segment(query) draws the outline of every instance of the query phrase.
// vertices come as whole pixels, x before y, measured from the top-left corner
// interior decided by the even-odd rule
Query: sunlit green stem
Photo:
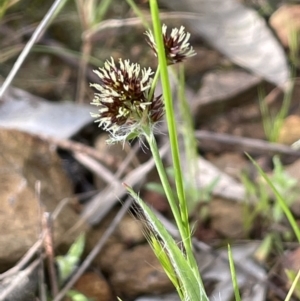
[[[163,164],[153,132],[147,127],[144,128],[145,133],[144,134],[149,145],[157,170],[169,203],[181,236],[184,240],[186,237],[186,230],[182,222],[180,213],[178,207],[178,205],[168,179],[165,168]]]
[[[168,127],[171,148],[173,163],[175,174],[175,181],[177,193],[179,201],[179,208],[182,224],[184,227],[183,243],[187,253],[187,257],[192,267],[195,263],[194,257],[192,251],[192,246],[191,235],[188,216],[188,212],[185,197],[182,175],[177,137],[177,133],[174,116],[174,112],[171,92],[166,60],[160,19],[159,18],[159,12],[156,0],[150,0],[150,6],[153,24],[154,35],[157,47],[159,66],[163,91],[163,95],[165,103],[166,116]]]
[[[158,67],[155,74],[155,75],[152,82],[151,87],[149,94],[149,99],[152,99],[152,97],[154,93],[159,77],[160,73],[160,69]]]

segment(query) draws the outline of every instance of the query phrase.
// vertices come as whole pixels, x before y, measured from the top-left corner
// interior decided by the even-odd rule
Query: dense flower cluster
[[[183,61],[187,58],[196,55],[195,51],[188,41],[189,41],[190,37],[190,33],[185,32],[185,28],[181,25],[180,29],[176,28],[173,28],[170,35],[167,34],[167,26],[164,24],[162,28],[163,37],[165,49],[166,56],[168,65],[176,64]],[[146,31],[147,41],[149,45],[153,50],[157,57],[157,46],[155,42],[154,37],[151,31]]]
[[[101,82],[90,84],[96,90],[92,104],[99,107],[98,112],[92,115],[103,129],[109,131],[111,135],[111,142],[120,141],[136,137],[144,133],[147,129],[152,131],[157,122],[161,120],[164,114],[164,105],[161,95],[157,97],[154,96],[154,87],[151,86],[153,81],[151,68],[145,68],[141,69],[140,65],[129,61],[120,59],[117,65],[112,57],[104,63],[104,67],[94,70]],[[167,26],[163,25],[162,29],[166,58],[169,65],[181,62],[191,56],[195,55],[193,48],[189,45],[190,34],[185,32],[184,26],[172,29],[171,34],[167,35]],[[151,31],[146,32],[147,37],[147,41],[157,56],[157,49],[155,41]]]
[[[93,105],[99,106],[98,113],[92,116],[99,118],[95,121],[106,130],[110,132],[112,136],[112,140],[116,141],[126,139],[131,133],[135,133],[139,134],[143,126],[152,126],[164,116],[164,106],[161,96],[157,97],[150,95],[151,84],[153,80],[151,76],[153,73],[151,68],[141,70],[140,65],[132,63],[128,60],[124,60],[120,59],[117,67],[112,57],[111,60],[105,62],[104,67],[94,71],[99,77],[101,82],[98,84],[91,84],[97,91],[92,102]]]

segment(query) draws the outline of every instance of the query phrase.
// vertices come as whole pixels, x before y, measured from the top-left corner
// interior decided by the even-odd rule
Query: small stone
[[[122,220],[119,225],[117,230],[119,235],[120,235],[121,240],[127,244],[127,245],[131,245],[143,242],[145,240],[143,230],[143,226],[141,222],[136,219],[132,216],[128,215],[126,215]]]
[[[215,198],[210,201],[209,206],[210,215],[211,219],[211,227],[218,233],[222,235],[227,238],[233,238],[238,239],[245,238],[245,232],[243,218],[243,205],[235,202],[224,199]]]
[[[62,162],[55,150],[50,144],[29,134],[13,130],[1,129],[0,132],[0,201],[1,205],[0,216],[0,269],[4,270],[19,260],[38,239],[41,220],[41,213],[44,209],[47,212],[53,212],[62,200],[73,195],[73,190],[72,185],[63,168]],[[79,234],[79,231],[70,235],[65,235],[68,230],[76,223],[78,216],[70,206],[65,206],[54,222],[54,243],[63,246],[67,250]],[[40,185],[40,195],[38,199],[35,186],[39,181]]]
[[[295,36],[299,35],[300,31],[300,5],[282,5],[278,10],[274,12],[270,19],[270,25],[275,31],[277,35],[284,47],[288,48],[291,43],[291,39]],[[299,43],[299,37],[298,39],[298,45]]]
[[[149,245],[142,245],[126,251],[121,254],[120,255],[112,267],[112,271],[110,277],[110,281],[117,296],[121,298],[128,298],[132,299],[138,296],[146,294],[155,295],[170,292],[174,289],[172,284],[160,264],[153,251]]]
[[[94,264],[98,265],[104,273],[109,273],[111,269],[115,262],[124,251],[128,248],[145,241],[143,230],[143,224],[139,221],[135,219],[132,215],[128,214],[123,217],[123,218],[113,233],[108,239],[100,253],[96,256],[94,260]],[[85,252],[89,253],[94,247],[96,245],[112,222],[118,210],[114,210],[109,213],[99,225],[90,229],[87,235],[87,238]]]
[[[290,115],[285,119],[279,134],[278,143],[289,145],[293,144],[295,142],[300,139],[300,117],[296,115]]]
[[[92,298],[92,300],[97,301],[108,301],[113,300],[113,295],[110,287],[105,279],[101,276],[93,272],[87,272],[81,276],[74,286],[74,289],[78,291],[84,295],[88,298]]]
[[[247,166],[247,161],[245,158],[245,156],[239,153],[227,152],[224,153],[217,156],[210,155],[209,161],[222,171],[229,175],[230,176],[236,179],[240,179],[240,176],[242,172]]]

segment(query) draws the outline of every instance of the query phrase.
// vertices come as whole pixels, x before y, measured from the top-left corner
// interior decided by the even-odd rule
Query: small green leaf
[[[72,301],[89,301],[92,300],[88,298],[84,295],[77,291],[73,290],[69,290],[66,295],[71,298]]]
[[[63,256],[58,256],[55,258],[58,266],[59,272],[60,283],[63,283],[72,273],[75,269],[80,260],[80,258],[84,250],[85,238],[84,234],[81,234],[72,245],[69,250],[67,254]]]

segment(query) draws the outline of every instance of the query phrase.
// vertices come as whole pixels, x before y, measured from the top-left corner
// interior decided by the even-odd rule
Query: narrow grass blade
[[[284,301],[288,301],[290,300],[295,289],[300,278],[300,270],[299,270],[295,278],[289,291]]]
[[[163,93],[163,96],[165,104],[166,117],[170,142],[173,164],[175,172],[175,181],[177,193],[180,205],[180,212],[182,223],[184,227],[185,233],[183,237],[184,241],[183,242],[187,253],[187,257],[191,265],[194,263],[194,257],[192,253],[192,245],[190,237],[190,231],[189,220],[186,202],[183,182],[182,171],[180,160],[178,140],[178,133],[175,120],[172,96],[169,77],[167,68],[167,64],[163,39],[161,22],[160,21],[158,5],[156,0],[151,0],[149,1],[153,26],[153,31],[157,48],[157,53]]]
[[[158,219],[152,211],[139,197],[131,188],[124,184],[130,194],[134,199],[138,203],[142,209],[145,217],[151,229],[148,230],[152,231],[164,244],[163,248],[167,254],[169,259],[178,278],[181,285],[181,289],[183,296],[183,300],[187,300],[208,301],[208,297],[207,297],[201,280],[195,272],[176,243],[172,237],[167,231],[163,225]]]
[[[173,284],[177,291],[179,295],[181,300],[184,298],[179,279],[178,278],[168,255],[165,249],[159,239],[150,231],[149,237],[147,239],[153,250],[156,256],[159,260],[167,275]]]
[[[241,301],[241,297],[240,295],[238,283],[235,269],[234,262],[230,245],[228,245],[228,256],[230,268],[231,275],[233,287],[234,288],[235,300],[236,301]]]
[[[285,215],[289,222],[297,238],[298,242],[300,242],[300,230],[298,225],[290,210],[281,194],[280,194],[267,175],[250,155],[246,153],[246,154],[251,161],[257,169],[258,170],[260,174],[268,184],[273,191],[280,206]]]

